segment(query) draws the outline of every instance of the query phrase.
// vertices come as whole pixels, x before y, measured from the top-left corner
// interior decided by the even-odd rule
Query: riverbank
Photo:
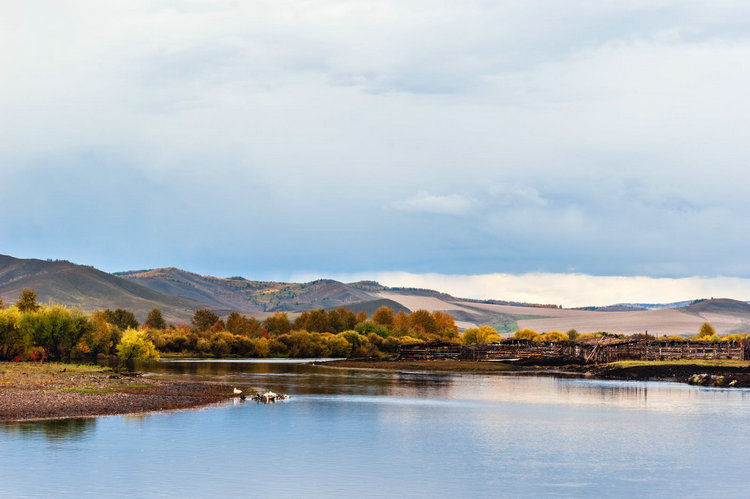
[[[537,375],[542,374],[583,377],[595,379],[605,379],[682,382],[696,385],[735,388],[750,387],[750,361],[718,360],[705,361],[695,360],[655,361],[625,361],[596,365],[562,364],[554,360],[547,362],[543,359],[526,359],[522,362],[482,362],[451,360],[423,361],[408,361],[369,359],[331,361],[319,364],[332,367],[363,369],[379,369],[393,371],[410,371],[443,372],[477,374],[498,374]]]
[[[192,408],[217,403],[232,397],[232,387],[224,385],[155,380],[138,376],[121,375],[101,366],[48,363],[33,363],[1,362],[0,367],[0,422],[58,418],[100,416]]]

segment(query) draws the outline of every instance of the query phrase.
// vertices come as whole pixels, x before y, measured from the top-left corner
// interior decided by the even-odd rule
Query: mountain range
[[[61,260],[22,259],[0,255],[0,299],[12,304],[25,288],[35,289],[39,301],[78,307],[87,311],[109,308],[125,308],[133,311],[141,321],[153,307],[160,308],[167,321],[174,323],[188,323],[196,309],[209,308],[221,315],[236,311],[262,319],[276,311],[287,311],[293,316],[302,310],[343,307],[371,313],[383,304],[399,312],[422,308],[450,313],[461,328],[489,323],[502,332],[510,332],[522,326],[542,331],[576,329],[580,332],[606,331],[632,333],[648,330],[652,334],[695,334],[703,321],[709,321],[722,333],[750,330],[750,303],[728,299],[696,300],[666,304],[623,303],[604,307],[586,307],[579,309],[563,309],[554,305],[532,304],[498,300],[474,300],[458,298],[435,290],[387,287],[373,281],[346,283],[325,279],[302,283],[255,281],[239,277],[226,278],[201,275],[173,267],[111,273]]]

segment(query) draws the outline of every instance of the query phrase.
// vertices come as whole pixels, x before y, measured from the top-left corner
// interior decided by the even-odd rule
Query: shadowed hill
[[[289,283],[253,281],[239,277],[223,278],[204,276],[175,268],[164,268],[144,271],[120,272],[117,276],[160,292],[192,299],[208,304],[212,308],[222,310],[234,310],[246,313],[276,311],[298,311],[322,308],[333,308],[371,300],[378,298],[364,289],[329,279],[323,279],[305,283]]]
[[[695,314],[705,314],[703,313],[731,315],[750,318],[750,305],[746,302],[730,299],[723,298],[719,299],[714,299],[698,300],[692,303],[683,309],[687,312]]]
[[[412,311],[401,304],[395,301],[387,299],[377,299],[375,300],[365,301],[347,305],[343,305],[343,307],[355,313],[364,312],[371,316],[376,311],[381,307],[385,306],[397,313],[402,311],[407,314]],[[338,308],[332,306],[329,310],[333,308]]]
[[[161,309],[166,320],[173,322],[188,322],[196,309],[204,307],[204,303],[181,297],[168,295],[101,271],[89,266],[78,265],[62,260],[49,261],[34,259],[21,259],[0,255],[0,297],[7,303],[15,303],[24,287],[36,290],[40,302],[54,303],[74,307],[79,307],[86,311],[110,308],[125,308],[133,311],[140,320],[144,320],[147,314],[152,308],[157,307]]]

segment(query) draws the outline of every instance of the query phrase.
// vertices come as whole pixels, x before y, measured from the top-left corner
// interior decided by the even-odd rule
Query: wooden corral
[[[591,363],[603,363],[624,360],[672,360],[685,359],[706,360],[721,359],[746,360],[745,347],[741,342],[730,341],[716,342],[690,341],[664,341],[605,337],[590,341],[537,342],[529,340],[512,339],[489,344],[471,345],[437,341],[404,345],[399,347],[399,360],[454,360],[493,361],[538,358],[542,359],[565,358]]]
[[[402,360],[458,360],[461,358],[462,346],[461,344],[442,341],[434,341],[430,342],[408,344],[399,346],[398,358]]]

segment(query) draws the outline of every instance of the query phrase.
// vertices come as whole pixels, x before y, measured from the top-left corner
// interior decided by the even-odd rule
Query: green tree
[[[149,312],[146,320],[144,324],[146,327],[154,329],[166,329],[167,326],[162,314],[161,310],[158,308],[154,308]]]
[[[37,302],[37,294],[34,290],[30,289],[23,289],[20,297],[16,304],[19,311],[24,312],[33,312],[38,311],[40,307]]]
[[[572,341],[576,340],[580,335],[576,329],[570,329],[567,333],[568,339]]]
[[[698,334],[699,338],[708,338],[716,335],[716,333],[715,329],[710,323],[706,322],[701,325],[701,326]]]
[[[103,312],[106,321],[123,331],[129,328],[138,328],[138,322],[133,312],[122,308],[118,308],[113,310],[108,309]]]
[[[18,326],[20,315],[19,309],[12,307],[11,308],[0,310],[0,360],[11,360],[23,353],[26,346],[26,342],[24,336]]]
[[[19,329],[30,340],[31,344],[42,348],[49,360],[69,360],[71,351],[91,327],[88,317],[79,310],[75,309],[71,310],[60,306],[50,306],[34,312],[29,312],[22,314],[19,320]]]
[[[209,309],[198,309],[194,314],[191,322],[196,329],[201,332],[206,331],[219,321],[219,317],[213,312]]]
[[[126,363],[132,360],[139,359],[147,360],[148,359],[159,359],[159,354],[154,345],[146,336],[145,331],[141,331],[129,328],[124,333],[120,342],[117,347],[117,352],[118,356],[122,362]]]

